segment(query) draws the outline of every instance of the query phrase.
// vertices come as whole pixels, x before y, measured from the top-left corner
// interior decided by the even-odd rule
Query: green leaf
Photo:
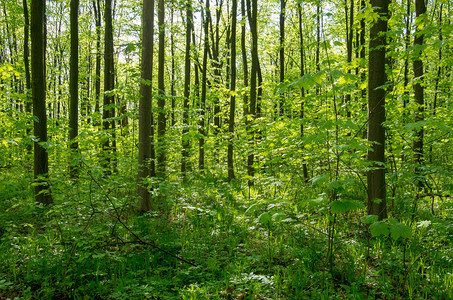
[[[390,232],[392,239],[396,241],[397,239],[401,237],[404,238],[411,238],[412,236],[412,229],[408,226],[404,224],[400,223],[397,223],[390,226]]]
[[[366,215],[361,218],[361,221],[366,224],[371,224],[377,222],[378,218],[378,216],[376,215]]]
[[[313,177],[310,181],[311,181],[313,185],[321,185],[327,182],[329,178],[329,176],[327,175],[321,175]]]
[[[349,200],[336,200],[338,201],[334,201],[330,204],[331,212],[334,213],[338,213],[343,214],[350,210],[355,210],[363,208],[362,204],[358,202]]]
[[[371,233],[371,235],[374,237],[381,236],[386,236],[390,233],[389,226],[386,221],[377,221],[379,222],[374,222],[374,223],[370,225]]]
[[[279,222],[285,219],[286,219],[286,215],[283,213],[275,213],[272,217],[272,219],[273,221],[278,223]]]
[[[267,212],[266,212],[262,214],[258,217],[258,222],[262,223],[264,225],[269,225],[271,220],[271,217],[269,213]]]

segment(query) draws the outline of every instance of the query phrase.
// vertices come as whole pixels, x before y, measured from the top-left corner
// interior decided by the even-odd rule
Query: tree
[[[257,19],[258,9],[257,0],[247,0],[248,11],[250,12],[249,17],[249,21],[252,38],[252,46],[251,50],[252,62],[250,78],[250,93],[249,114],[250,122],[254,123],[256,116],[257,90],[257,77],[259,65],[258,56],[258,42]],[[249,128],[249,141],[250,147],[248,156],[247,160],[247,164],[249,180],[249,185],[253,185],[253,178],[255,174],[254,157],[253,147],[254,145],[254,136],[255,132],[254,129]]]
[[[191,77],[190,72],[191,67],[190,66],[191,62],[190,58],[191,42],[192,17],[191,0],[186,0],[186,36],[184,72],[184,92],[183,115],[182,142],[182,153],[181,172],[183,177],[186,177],[188,158],[189,160],[189,152],[190,142],[188,134],[189,134],[189,108],[190,86]]]
[[[284,45],[285,41],[285,24],[286,4],[286,0],[280,0],[280,42],[279,57],[280,63],[279,68],[280,68],[279,72],[280,78],[280,84],[284,83],[285,73],[285,49]],[[280,95],[280,100],[279,115],[282,116],[284,115],[284,111],[285,99],[284,94]]]
[[[165,79],[164,75],[165,65],[165,0],[159,0],[158,5],[158,35],[159,39],[158,68],[158,117],[157,124],[158,128],[157,133],[158,148],[157,161],[157,175],[161,177],[165,176],[166,162],[166,153],[165,141],[166,125],[165,102]]]
[[[71,39],[70,56],[70,80],[69,84],[70,98],[69,121],[69,143],[72,155],[74,155],[78,150],[78,143],[76,139],[78,135],[78,76],[79,72],[78,53],[79,42],[78,31],[78,22],[79,0],[71,0],[70,5],[70,35]],[[73,159],[70,163],[70,172],[71,176],[75,176],[76,172],[77,172],[76,163]]]
[[[103,120],[103,128],[107,135],[104,140],[103,147],[105,157],[104,158],[104,167],[111,169],[116,169],[116,163],[115,154],[116,150],[115,121],[114,119],[115,115],[115,104],[114,89],[115,81],[114,76],[115,72],[114,67],[114,48],[113,41],[112,0],[105,0],[105,7],[104,20],[105,25],[104,62],[104,87]]]
[[[99,0],[93,0],[92,3],[94,11],[96,31],[96,51],[95,74],[95,113],[100,113],[100,106],[99,101],[100,103],[101,83],[101,26],[102,26],[101,22],[102,18],[101,19],[100,5]],[[97,116],[96,115],[96,121],[93,123],[98,124]]]
[[[237,13],[237,0],[232,0],[232,11],[231,34],[231,82],[230,87],[231,91],[230,100],[229,123],[228,129],[229,133],[227,160],[228,168],[228,177],[230,181],[235,178],[234,167],[234,136],[235,120],[236,98],[236,35]]]
[[[417,17],[416,25],[416,29],[414,41],[414,52],[413,69],[415,78],[414,91],[414,99],[417,106],[417,110],[415,114],[414,121],[419,122],[423,121],[424,117],[424,96],[423,77],[424,73],[423,66],[423,62],[421,58],[422,51],[420,50],[423,44],[424,40],[423,26],[426,10],[426,8],[424,0],[415,0],[416,19]],[[417,131],[413,146],[414,152],[414,162],[416,165],[415,169],[416,181],[418,187],[422,187],[423,183],[420,177],[421,173],[420,169],[423,159],[423,149],[424,129],[422,125]]]
[[[48,154],[44,144],[47,142],[47,122],[46,107],[45,62],[44,58],[46,53],[44,29],[45,19],[44,14],[46,5],[45,0],[33,0],[31,7],[31,44],[32,52],[31,56],[32,78],[32,93],[33,105],[34,127],[34,135],[36,139],[34,143],[34,160],[35,198],[38,203],[49,204],[53,202],[48,183]]]
[[[378,15],[378,20],[373,23],[370,31],[368,69],[368,140],[372,147],[368,151],[367,158],[371,165],[370,169],[367,173],[367,211],[369,215],[377,215],[380,219],[387,218],[385,177],[385,129],[384,125],[385,119],[385,106],[386,92],[385,85],[387,80],[386,73],[386,37],[389,0],[372,0],[371,4],[373,8]]]
[[[24,20],[24,49],[23,54],[25,73],[25,90],[26,88],[25,95],[26,95],[25,102],[25,110],[27,113],[31,113],[32,105],[30,97],[30,92],[32,88],[31,84],[30,61],[29,39],[30,31],[30,27],[29,14],[27,0],[23,0]],[[26,131],[27,136],[30,135],[31,130],[28,127]],[[32,148],[31,144],[27,148],[27,152],[28,150],[31,154]]]
[[[154,133],[154,127],[152,107],[152,88],[153,66],[153,52],[154,44],[153,40],[154,34],[154,0],[143,0],[142,23],[142,44],[141,67],[140,103],[139,104],[139,155],[138,162],[139,166],[138,173],[138,197],[139,195],[138,208],[139,211],[147,211],[152,209],[152,205],[150,192],[144,181],[150,177],[156,177],[155,168]]]
[[[211,17],[210,10],[210,0],[206,0],[206,18],[203,18],[204,40],[204,45],[202,65],[202,71],[201,94],[200,104],[199,127],[199,160],[198,164],[199,166],[199,170],[203,172],[205,168],[205,141],[206,137],[205,120],[206,100],[207,84],[207,66],[209,46],[209,24],[211,24],[210,17]]]
[[[300,74],[302,79],[305,74],[305,58],[304,39],[302,21],[302,7],[300,3],[298,3],[298,15],[299,27],[300,49]],[[306,99],[305,98],[305,89],[302,87],[300,91],[300,136],[303,140],[304,136],[304,131],[305,103]],[[308,170],[307,165],[304,161],[302,165],[303,176],[305,180],[308,180]],[[302,149],[303,151],[304,145],[302,142]]]

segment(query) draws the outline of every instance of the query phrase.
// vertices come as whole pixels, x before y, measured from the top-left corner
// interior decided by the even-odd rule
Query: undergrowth
[[[51,185],[56,204],[46,207],[34,203],[29,186],[32,176],[17,175],[12,168],[7,176],[1,176],[0,213],[0,299],[395,299],[453,299],[453,266],[451,202],[444,200],[435,202],[435,216],[431,212],[432,199],[418,198],[417,215],[400,216],[395,208],[393,218],[381,222],[365,217],[363,191],[357,182],[347,181],[348,188],[332,190],[315,180],[308,183],[279,175],[259,178],[253,187],[211,176],[187,178],[184,182],[172,177],[159,183],[153,195],[157,210],[141,215],[135,212],[135,187],[133,175],[124,176],[114,175],[107,179],[101,173],[87,168],[75,182],[58,175]]]

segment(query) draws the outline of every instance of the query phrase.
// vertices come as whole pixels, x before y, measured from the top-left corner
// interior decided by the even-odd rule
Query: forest
[[[453,299],[453,115],[453,38],[453,1],[445,0],[87,0],[0,0],[0,299]]]

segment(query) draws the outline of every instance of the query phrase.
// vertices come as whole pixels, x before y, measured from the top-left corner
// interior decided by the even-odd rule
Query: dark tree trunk
[[[373,168],[367,172],[367,211],[369,215],[377,215],[379,219],[383,219],[387,217],[385,177],[385,130],[384,126],[385,118],[385,107],[386,89],[382,87],[387,83],[386,70],[386,41],[387,23],[389,0],[372,0],[371,4],[380,17],[372,26],[370,30],[369,55],[368,66],[369,75],[368,82],[368,139],[372,148],[368,150],[367,157]]]
[[[422,51],[418,50],[415,54],[415,58],[413,61],[413,68],[415,80],[414,87],[414,99],[418,110],[415,113],[414,122],[420,122],[424,120],[424,88],[422,84],[424,80],[423,77],[424,73],[423,66],[423,62],[421,59]],[[424,129],[422,125],[416,132],[416,135],[413,144],[415,169],[416,183],[418,187],[422,187],[423,183],[421,171],[421,165],[423,162],[424,150],[423,152],[424,140]],[[423,18],[426,11],[425,0],[416,0],[415,4],[416,16],[419,19]],[[424,41],[424,34],[420,32],[420,28],[418,25],[415,33],[414,46],[416,48],[422,46]],[[420,20],[421,24],[425,24],[423,20]]]
[[[285,22],[286,4],[286,0],[280,0],[281,9],[280,10],[280,41],[279,58],[280,62],[279,69],[280,83],[284,83],[285,71],[285,50],[284,46],[285,38]],[[279,109],[279,115],[282,117],[284,114],[285,98],[284,94],[281,94],[279,98],[280,98]]]
[[[227,155],[228,167],[228,177],[230,181],[235,178],[234,167],[234,133],[235,121],[236,99],[236,36],[237,14],[237,0],[232,0],[232,11],[231,34],[231,82],[230,86],[231,90],[230,102],[229,123],[228,131],[229,131],[228,151]]]
[[[94,10],[96,30],[96,45],[95,80],[95,118],[96,118],[94,123],[96,126],[99,122],[97,114],[100,113],[100,104],[101,82],[101,25],[101,19],[100,4],[99,0],[93,0],[92,2]]]
[[[105,162],[104,167],[115,170],[116,168],[116,161],[115,157],[116,151],[116,142],[115,129],[116,127],[114,119],[115,115],[115,107],[114,86],[115,82],[114,77],[114,47],[113,42],[112,9],[112,0],[105,0],[105,10],[104,15],[105,21],[105,38],[104,61],[105,68],[104,69],[104,97],[103,120],[103,127],[108,135],[105,139],[103,144],[103,148],[105,156]]]
[[[206,127],[205,129],[206,124],[205,117],[206,103],[207,81],[207,67],[209,44],[209,24],[211,23],[210,16],[210,0],[206,0],[206,19],[203,19],[204,39],[204,46],[202,66],[202,74],[201,91],[199,125],[198,123],[200,136],[199,139],[199,160],[198,164],[199,166],[199,170],[203,172],[205,168],[205,149]]]
[[[258,43],[257,20],[257,0],[247,0],[248,8],[251,13],[249,19],[250,27],[252,38],[252,45],[251,54],[252,58],[250,91],[249,117],[252,124],[256,118],[257,87],[257,77],[259,64],[258,57]],[[255,174],[255,169],[254,162],[255,158],[254,153],[254,140],[255,130],[249,127],[249,153],[247,159],[247,165],[249,180],[249,185],[253,185],[253,178]]]
[[[353,39],[353,35],[354,13],[354,1],[356,0],[350,0],[350,5],[348,8],[347,1],[348,0],[345,0],[345,17],[346,23],[345,21],[346,27],[345,25],[346,34],[347,56],[346,61],[347,59],[348,69],[347,71],[350,75],[351,71],[351,67],[350,65],[352,61]],[[349,93],[345,95],[345,99],[347,118],[351,118],[351,112],[348,107],[349,102],[350,104],[351,98],[351,93],[350,95]],[[348,10],[349,8],[349,13],[348,14]]]
[[[157,170],[158,176],[163,177],[165,176],[166,162],[166,148],[165,141],[166,125],[165,102],[165,80],[164,76],[165,62],[165,0],[159,0],[158,5],[159,46],[158,61],[158,121],[157,119],[158,127],[157,137],[158,143],[157,166]]]
[[[302,78],[305,74],[305,58],[304,39],[302,21],[302,7],[300,3],[298,5],[299,34],[300,40],[300,75]],[[304,109],[305,103],[305,90],[302,86],[300,93],[300,135],[303,140],[304,136],[304,129],[305,107]],[[303,176],[305,180],[308,180],[308,173],[307,164],[303,161],[302,166]],[[304,149],[304,144],[302,141],[302,152]]]
[[[139,119],[139,142],[138,197],[139,195],[138,208],[139,211],[147,211],[152,209],[150,190],[144,182],[148,177],[155,177],[155,156],[153,140],[154,140],[154,130],[152,106],[152,88],[153,66],[153,51],[154,45],[153,41],[154,31],[154,0],[143,0],[142,23],[142,45],[141,72],[142,82],[140,88]]]
[[[70,98],[69,121],[69,145],[73,156],[70,162],[70,173],[71,177],[75,177],[77,172],[77,167],[76,158],[74,157],[78,150],[78,143],[76,139],[78,135],[78,72],[79,74],[78,65],[78,48],[79,44],[78,29],[79,0],[71,0],[70,5],[70,35],[71,39],[70,58],[70,77],[69,86]]]
[[[242,17],[241,26],[241,49],[243,68],[244,88],[245,86],[246,91],[244,94],[243,114],[245,117],[245,122],[247,125],[247,116],[249,113],[248,105],[249,107],[248,98],[248,90],[247,92],[248,84],[248,64],[246,48],[246,17],[247,19],[245,8],[245,1],[247,0],[241,0],[241,13]]]
[[[40,143],[47,143],[47,121],[46,108],[45,61],[44,57],[46,53],[45,43],[44,26],[45,22],[44,13],[46,5],[45,0],[33,0],[31,8],[31,48],[32,86],[33,114],[35,119],[34,124],[34,134],[37,140],[34,143],[34,160],[35,198],[38,203],[49,204],[53,202],[50,192],[50,188],[48,184],[48,154],[45,148]]]
[[[175,66],[176,68],[175,51],[175,36],[173,27],[174,25],[174,4],[172,4],[171,7],[171,32],[170,41],[171,63],[171,81],[170,85],[171,105],[171,127],[175,126],[176,122],[175,116],[176,102],[176,92],[175,88],[176,80],[176,71]]]
[[[27,0],[23,0],[24,18],[24,50],[23,54],[24,56],[25,78],[26,79],[25,84],[25,90],[26,88],[25,95],[26,95],[25,100],[25,110],[27,113],[31,113],[32,106],[31,97],[30,98],[31,92],[31,84],[30,63],[29,59],[30,54],[29,47],[29,37],[30,27],[29,14]],[[27,147],[27,151],[31,152],[33,148],[32,143]],[[29,136],[31,132],[31,129],[27,127],[26,131],[26,135]]]
[[[189,104],[191,76],[190,72],[191,70],[190,63],[191,65],[190,57],[191,43],[192,15],[191,0],[187,0],[186,7],[186,42],[185,49],[184,88],[183,116],[182,141],[182,153],[181,172],[183,177],[186,176],[188,160],[189,160],[189,155],[190,139],[188,135],[189,133]]]

